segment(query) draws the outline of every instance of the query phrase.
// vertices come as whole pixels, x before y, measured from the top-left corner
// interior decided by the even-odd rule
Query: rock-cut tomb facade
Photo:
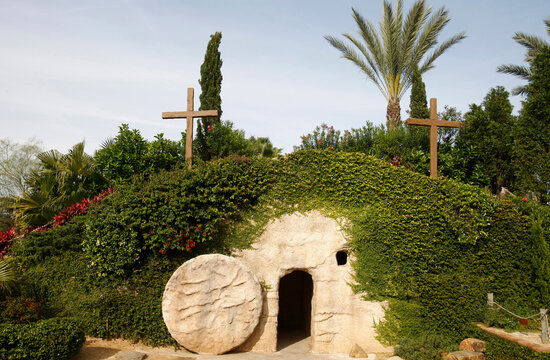
[[[281,348],[286,340],[298,337],[309,338],[311,351],[318,353],[348,353],[356,343],[367,352],[386,352],[390,350],[376,340],[374,325],[384,318],[385,302],[366,301],[352,291],[353,275],[349,257],[349,246],[344,233],[336,221],[316,211],[307,213],[286,215],[269,223],[260,237],[253,243],[252,248],[240,251],[233,257],[218,255],[203,255],[184,263],[173,275],[166,287],[163,299],[163,315],[169,331],[180,344],[192,351],[200,353],[223,353],[233,349],[256,352],[274,352]]]

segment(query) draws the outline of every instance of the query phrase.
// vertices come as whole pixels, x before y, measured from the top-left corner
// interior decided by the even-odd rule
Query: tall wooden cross
[[[430,126],[430,178],[438,178],[437,165],[437,127],[460,127],[460,122],[456,121],[445,121],[437,119],[437,98],[430,98],[430,119],[422,119],[410,118],[406,120],[406,123],[411,125]]]
[[[187,88],[187,111],[179,112],[162,112],[162,119],[170,119],[187,118],[186,144],[185,155],[186,162],[189,170],[192,165],[193,139],[193,118],[210,117],[214,117],[218,116],[218,110],[212,110],[194,111],[194,88]]]

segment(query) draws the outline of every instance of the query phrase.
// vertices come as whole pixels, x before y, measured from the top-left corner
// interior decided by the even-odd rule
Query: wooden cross
[[[455,121],[445,121],[437,119],[437,98],[430,98],[430,119],[422,119],[410,118],[406,120],[407,124],[411,125],[430,126],[430,178],[438,178],[437,165],[437,127],[460,127],[461,122]]]
[[[194,88],[187,88],[187,111],[179,112],[162,112],[162,119],[172,119],[187,118],[186,146],[185,153],[185,159],[189,170],[192,165],[193,137],[193,118],[210,117],[214,117],[218,116],[218,110],[212,110],[194,111]]]

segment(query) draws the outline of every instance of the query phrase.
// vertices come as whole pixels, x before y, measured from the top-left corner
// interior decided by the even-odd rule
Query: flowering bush
[[[146,182],[139,180],[119,188],[116,194],[87,214],[84,244],[84,249],[91,261],[91,265],[102,275],[111,274],[124,275],[142,261],[153,254],[186,253],[218,246],[217,252],[223,251],[223,243],[219,242],[228,224],[237,217],[239,210],[245,209],[256,203],[259,196],[267,190],[268,183],[262,175],[274,164],[264,159],[249,160],[241,156],[232,156],[221,160],[209,162],[196,167],[192,171],[180,170],[153,175],[150,180]]]
[[[3,259],[9,247],[13,246],[13,240],[17,235],[14,228],[12,227],[4,232],[0,231],[0,260]]]
[[[36,321],[40,319],[43,309],[43,300],[37,301],[31,298],[24,298],[20,297],[16,298],[8,297],[4,302],[1,314],[3,320],[8,320],[12,323],[22,324]]]
[[[100,203],[107,196],[113,193],[115,189],[109,188],[102,192],[91,200],[88,198],[83,199],[81,202],[73,204],[54,216],[53,227],[60,226],[69,222],[72,217],[86,214],[91,206]]]

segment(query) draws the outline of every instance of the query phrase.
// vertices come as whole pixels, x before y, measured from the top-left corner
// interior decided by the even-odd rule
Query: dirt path
[[[123,340],[105,340],[92,338],[88,338],[81,351],[73,360],[104,360],[108,359],[121,351],[127,351],[138,352],[147,354],[146,360],[245,360],[263,360],[274,359],[297,360],[347,360],[351,358],[346,354],[313,354],[308,352],[309,348],[309,338],[303,340],[274,353],[270,354],[250,353],[232,353],[221,355],[199,355],[182,350],[175,350],[169,347],[157,348],[150,347],[139,343],[133,344],[131,342]],[[391,356],[391,354],[372,354],[368,359],[384,360]]]

